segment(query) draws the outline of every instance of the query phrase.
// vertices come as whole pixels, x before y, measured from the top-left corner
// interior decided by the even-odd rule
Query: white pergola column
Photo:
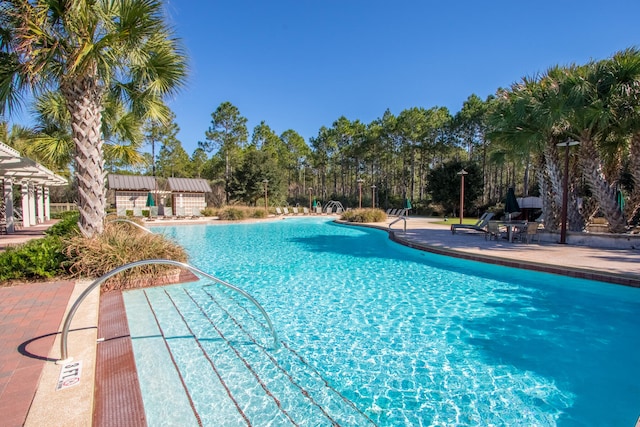
[[[29,182],[26,180],[22,180],[20,186],[21,184],[22,207],[22,211],[23,227],[27,228],[31,225],[30,221],[29,206],[30,205],[29,200]]]
[[[7,234],[15,232],[13,198],[13,180],[9,177],[5,177],[3,180],[3,197],[5,209],[6,221],[6,226]]]
[[[32,181],[28,181],[28,191],[29,219],[30,225],[37,225],[36,210],[36,206],[35,187]]]
[[[48,221],[51,219],[50,214],[50,191],[48,186],[44,186],[44,216],[46,221]]]
[[[37,214],[37,223],[42,223],[45,221],[44,214],[44,193],[42,185],[37,185],[35,188],[36,192]]]

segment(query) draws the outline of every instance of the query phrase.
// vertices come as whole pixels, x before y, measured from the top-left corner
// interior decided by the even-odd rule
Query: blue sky
[[[212,112],[224,101],[233,103],[248,120],[249,135],[263,119],[277,134],[293,128],[308,141],[323,125],[329,127],[341,115],[368,123],[381,116],[387,108],[396,115],[406,108],[444,106],[455,114],[469,96],[474,93],[483,98],[523,77],[537,74],[556,64],[586,63],[590,60],[607,58],[617,51],[640,44],[640,4],[637,0],[583,1],[542,0],[537,2],[477,1],[280,0],[266,1],[238,0],[168,0],[167,5],[168,18],[184,42],[190,59],[190,75],[186,88],[170,102],[180,128],[179,138],[190,155],[209,126]]]
[[[590,60],[607,58],[617,51],[640,44],[640,0],[581,1],[541,0],[533,2],[461,0],[457,1],[399,0],[166,0],[167,17],[184,44],[189,57],[190,73],[186,87],[168,103],[176,114],[181,130],[178,137],[190,155],[209,127],[212,113],[224,100],[233,103],[248,120],[249,135],[263,119],[277,134],[293,128],[308,141],[323,125],[328,127],[341,116],[368,123],[381,116],[387,108],[396,115],[406,108],[444,106],[455,114],[469,96],[474,93],[483,98],[525,76],[533,76],[556,64],[586,63]]]

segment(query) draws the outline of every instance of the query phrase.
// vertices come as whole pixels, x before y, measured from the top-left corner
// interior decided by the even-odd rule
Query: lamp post
[[[311,197],[312,199],[312,194],[313,188],[309,187],[311,188],[308,188],[309,196],[309,209],[310,213],[312,209],[312,202]]]
[[[364,180],[360,178],[360,179],[357,180],[359,192],[359,207],[361,210],[362,206],[362,187]]]
[[[567,140],[567,141],[555,144],[559,147],[565,147],[565,166],[563,182],[562,208],[561,215],[561,231],[560,244],[566,244],[567,221],[568,199],[568,184],[569,162],[569,147],[580,144],[578,141],[571,140]]]
[[[463,219],[464,213],[463,215],[464,203],[464,178],[468,173],[466,170],[462,169],[461,171],[456,174],[461,176],[461,180],[460,201],[460,206],[459,223],[461,224],[463,223]]]
[[[268,185],[268,179],[265,179],[262,181],[264,185],[265,209],[265,212],[268,216],[268,193],[267,189]]]
[[[371,186],[372,192],[372,208],[375,208],[375,192],[376,186],[374,185]]]

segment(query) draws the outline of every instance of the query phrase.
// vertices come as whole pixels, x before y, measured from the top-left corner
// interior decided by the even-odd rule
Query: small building
[[[210,185],[205,179],[177,178],[168,178],[167,181],[171,195],[172,206],[176,215],[181,216],[199,216],[202,209],[206,208],[206,203],[205,194],[212,192]]]
[[[124,175],[108,174],[108,187],[113,193],[114,201],[116,210],[119,216],[125,216],[127,210],[136,211],[140,211],[147,206],[147,200],[150,192],[154,192],[157,188],[155,178],[150,176]]]

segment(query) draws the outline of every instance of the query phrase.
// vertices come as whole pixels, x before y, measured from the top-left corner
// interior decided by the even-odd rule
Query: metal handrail
[[[390,223],[388,227],[390,231],[391,230],[391,226],[397,222],[401,220],[405,221],[404,222],[404,231],[406,234],[407,218],[403,215],[401,216],[400,216],[395,220],[391,223]]]
[[[137,227],[146,232],[153,234],[153,232],[145,227],[144,227],[137,223],[127,219],[117,218],[110,221],[108,222],[110,223],[119,222],[123,222],[128,223]]]
[[[78,308],[85,298],[97,287],[111,277],[121,272],[137,266],[156,264],[171,265],[187,269],[194,273],[199,274],[219,284],[239,293],[255,305],[262,314],[266,320],[273,337],[274,348],[278,348],[278,337],[271,320],[264,308],[249,294],[245,291],[237,287],[204,272],[188,264],[172,260],[158,259],[150,259],[130,263],[119,267],[107,273],[94,281],[91,285],[87,287],[75,301],[65,319],[62,331],[61,343],[60,347],[61,359],[56,362],[58,364],[65,364],[70,362],[72,358],[68,356],[67,346],[68,334],[72,320]]]

